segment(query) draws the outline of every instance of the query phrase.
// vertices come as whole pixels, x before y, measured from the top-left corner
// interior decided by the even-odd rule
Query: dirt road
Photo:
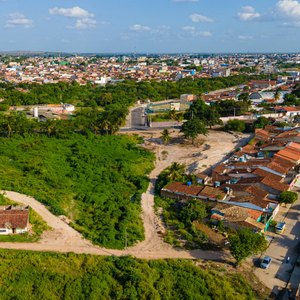
[[[106,249],[95,246],[89,241],[83,238],[80,234],[59,218],[48,211],[45,206],[33,198],[19,193],[9,191],[5,191],[7,197],[16,202],[22,203],[31,206],[48,224],[53,229],[44,233],[41,240],[35,243],[0,243],[0,248],[40,251],[73,252],[100,255],[132,255],[138,258],[152,259],[167,258],[186,258],[188,259],[197,258],[213,260],[226,260],[230,259],[230,254],[223,252],[205,251],[199,250],[189,251],[173,248],[164,242],[158,233],[162,228],[161,221],[154,211],[154,189],[155,181],[159,173],[167,167],[173,162],[184,163],[188,169],[197,169],[206,168],[222,160],[228,153],[234,149],[240,141],[232,135],[222,132],[215,132],[209,136],[204,138],[200,146],[189,145],[184,147],[180,144],[174,143],[166,146],[161,144],[160,139],[152,134],[151,136],[145,139],[145,144],[155,149],[157,158],[155,167],[150,176],[150,183],[148,189],[142,196],[142,218],[144,223],[145,233],[145,240],[132,247],[125,250],[120,250]],[[177,138],[179,132],[173,132],[174,138]]]

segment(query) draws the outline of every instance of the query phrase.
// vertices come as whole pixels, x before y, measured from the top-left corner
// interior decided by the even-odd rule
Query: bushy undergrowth
[[[216,269],[209,269],[205,270],[195,266],[193,262],[180,260],[162,260],[148,261],[138,260],[131,257],[100,257],[87,255],[44,253],[33,253],[22,251],[12,251],[0,250],[0,296],[2,300],[15,299],[22,300],[35,299],[52,300],[87,299],[91,300],[128,299],[222,299],[232,300],[239,299],[259,299],[259,295],[255,294],[252,288],[240,274],[227,272]]]
[[[74,227],[95,243],[107,247],[120,248],[124,247],[126,236],[128,245],[132,245],[138,240],[142,240],[144,236],[142,223],[140,217],[140,195],[146,188],[148,184],[147,174],[153,167],[153,154],[142,149],[137,146],[138,141],[135,137],[117,136],[86,136],[74,134],[66,138],[59,138],[36,135],[23,137],[15,136],[11,138],[1,138],[0,147],[0,188],[16,191],[31,195],[48,206],[56,215],[65,214],[74,221]]]

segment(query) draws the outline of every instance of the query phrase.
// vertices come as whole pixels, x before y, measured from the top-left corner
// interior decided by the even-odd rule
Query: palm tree
[[[170,141],[171,138],[169,133],[168,129],[164,129],[161,134],[162,134],[161,138],[164,144],[167,145]]]
[[[180,180],[184,175],[186,167],[184,164],[180,164],[176,162],[174,162],[170,167],[166,169],[166,174],[169,180],[172,181]]]

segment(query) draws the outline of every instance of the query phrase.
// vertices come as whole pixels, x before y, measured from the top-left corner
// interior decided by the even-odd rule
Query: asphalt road
[[[278,295],[278,299],[286,299],[282,298],[281,291],[285,289],[289,284],[289,288],[296,289],[296,288],[300,281],[300,272],[297,272],[299,267],[295,267],[297,258],[299,257],[300,251],[299,236],[300,238],[300,199],[298,196],[298,199],[292,207],[288,211],[288,208],[283,206],[275,219],[277,221],[286,221],[286,228],[283,234],[275,234],[266,252],[261,256],[267,255],[272,258],[272,262],[269,268],[265,270],[258,267],[255,269],[255,273],[264,284],[271,289],[274,295]],[[260,260],[253,262],[257,265],[259,265]]]

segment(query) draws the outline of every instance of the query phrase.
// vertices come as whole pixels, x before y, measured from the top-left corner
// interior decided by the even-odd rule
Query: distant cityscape
[[[215,54],[211,55],[207,54],[181,54],[145,55],[141,54],[137,55],[87,55],[56,54],[32,52],[32,56],[27,52],[14,53],[16,55],[6,54],[0,55],[0,79],[7,82],[20,83],[20,82],[35,83],[77,82],[82,85],[88,83],[103,85],[124,80],[146,81],[146,80],[169,81],[177,81],[180,79],[189,77],[196,78],[204,78],[227,77],[231,75],[246,74],[281,74],[291,77],[295,80],[299,79],[300,58],[300,54],[222,54]]]

